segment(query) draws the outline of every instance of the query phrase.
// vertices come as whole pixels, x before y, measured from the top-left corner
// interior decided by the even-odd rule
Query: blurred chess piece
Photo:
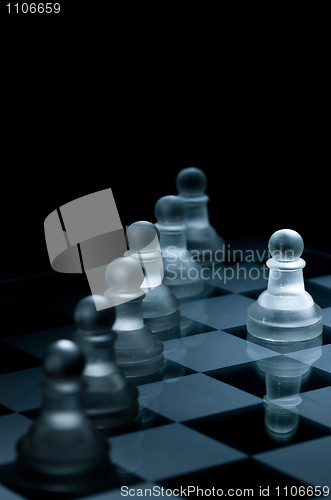
[[[302,269],[305,265],[305,261],[300,257],[304,249],[302,237],[294,230],[284,229],[274,233],[269,240],[269,250],[272,257],[267,261],[267,265],[270,269],[268,287],[248,309],[247,328],[250,334],[256,337],[277,342],[298,341],[312,339],[319,336],[322,331],[322,311],[305,289]]]
[[[34,423],[27,434],[18,443],[17,469],[20,476],[26,483],[29,488],[59,494],[67,494],[80,496],[100,490],[110,476],[109,445],[106,439],[94,427],[91,421],[85,414],[82,403],[83,385],[81,374],[84,368],[84,358],[83,353],[77,344],[69,340],[60,340],[50,346],[46,355],[44,363],[45,378],[42,387],[43,398],[40,416]]]
[[[187,247],[192,253],[192,255],[197,255],[200,263],[204,266],[209,264],[215,261],[217,256],[216,252],[221,250],[221,256],[223,253],[225,242],[223,238],[219,236],[215,229],[210,223],[209,219],[208,206],[209,197],[205,193],[207,182],[206,174],[200,169],[194,167],[190,167],[182,170],[178,173],[176,181],[178,192],[178,197],[184,202],[186,211],[186,221],[187,228],[186,232],[187,242]]]
[[[169,195],[163,197],[158,200],[155,206],[155,214],[157,221],[155,225],[159,231],[160,235],[160,244],[162,253],[164,268],[164,282],[171,290],[175,296],[181,300],[197,298],[203,293],[204,286],[204,282],[202,278],[202,268],[187,249],[186,236],[185,213],[185,206],[183,201],[176,196]]]
[[[138,391],[126,378],[117,366],[115,358],[115,343],[117,335],[112,329],[115,318],[115,308],[109,307],[109,302],[104,296],[98,295],[84,297],[76,306],[74,315],[77,328],[74,338],[84,352],[86,361],[82,376],[85,386],[83,401],[85,412],[98,429],[106,430],[130,422],[138,413]]]
[[[144,324],[142,305],[142,301],[145,295],[141,287],[144,277],[141,265],[135,258],[127,256],[113,260],[106,268],[106,280],[109,287],[104,293],[112,305],[116,307],[116,318],[113,329],[117,335],[117,339],[115,343],[115,354],[118,367],[128,377],[141,377],[153,374],[159,371],[163,365],[163,345],[160,339],[153,334],[148,326]]]
[[[141,287],[145,294],[142,304],[144,320],[145,324],[163,341],[172,339],[180,336],[180,317],[179,300],[163,282],[164,273],[162,255],[159,242],[159,232],[155,225],[146,221],[139,221],[134,223],[127,228],[126,234],[128,245],[130,250],[124,254],[134,258],[141,263],[144,273],[144,280]]]

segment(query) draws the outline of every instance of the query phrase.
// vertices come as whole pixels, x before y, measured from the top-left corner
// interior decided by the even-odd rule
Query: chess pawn
[[[301,257],[304,248],[301,236],[293,230],[286,229],[274,232],[269,241],[269,250],[272,257],[267,261],[267,265],[270,269],[268,287],[248,309],[247,330],[252,335],[267,340],[271,340],[280,342],[308,340],[319,336],[322,331],[322,313],[320,307],[316,305],[308,292],[304,289],[303,270],[305,262]]]
[[[86,361],[82,376],[85,383],[85,388],[83,396],[83,405],[87,415],[98,429],[108,429],[131,421],[136,415],[138,411],[137,397],[138,393],[136,388],[129,382],[116,365],[114,344],[117,336],[111,328],[115,320],[115,310],[109,306],[109,302],[104,296],[94,295],[82,299],[76,306],[74,316],[77,327],[74,338],[84,352]]]
[[[215,255],[217,251],[221,251],[223,256],[223,250],[225,243],[224,239],[219,235],[209,221],[208,206],[209,197],[205,193],[207,182],[205,173],[201,170],[194,167],[182,169],[178,174],[176,181],[178,192],[178,197],[184,202],[186,211],[186,228],[187,247],[195,257],[196,254],[200,263],[205,266],[216,260]]]
[[[126,236],[130,250],[126,253],[140,262],[144,272],[144,280],[141,287],[145,294],[142,304],[144,320],[145,324],[163,341],[175,338],[180,335],[180,311],[179,307],[180,303],[178,299],[171,291],[169,287],[162,282],[164,274],[162,256],[159,241],[159,232],[155,225],[146,221],[140,221],[133,224],[127,228]]]
[[[155,224],[159,231],[160,235],[160,244],[162,253],[164,268],[164,282],[171,290],[176,297],[180,299],[188,299],[196,297],[203,292],[204,284],[202,277],[202,269],[198,262],[194,260],[191,254],[187,249],[186,236],[185,213],[185,206],[182,200],[176,196],[169,195],[163,197],[158,200],[155,206],[155,215],[158,222]]]
[[[44,370],[46,375],[42,387],[43,398],[40,416],[30,429],[27,435],[19,441],[17,447],[18,453],[17,466],[20,476],[27,483],[29,488],[55,493],[60,493],[80,495],[99,490],[102,484],[106,481],[110,471],[109,454],[109,446],[106,439],[94,428],[92,423],[84,413],[82,402],[83,383],[81,376],[84,366],[84,357],[80,348],[70,340],[60,340],[50,345],[44,361]]]
[[[107,266],[106,273],[106,281],[110,287],[103,293],[116,308],[116,319],[113,328],[118,337],[115,343],[115,354],[118,367],[128,377],[140,377],[153,374],[159,371],[163,365],[163,344],[144,323],[143,317],[142,304],[144,293],[140,288],[144,279],[143,272],[140,263],[134,258],[128,256],[116,259]]]

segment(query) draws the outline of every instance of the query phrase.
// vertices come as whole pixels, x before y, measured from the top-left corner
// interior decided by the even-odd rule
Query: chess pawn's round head
[[[207,185],[207,179],[205,173],[201,170],[195,167],[190,167],[184,169],[179,172],[176,179],[176,183],[178,191],[180,196],[185,197],[195,197],[204,196]]]
[[[110,290],[118,294],[131,295],[142,293],[141,286],[144,279],[144,274],[140,262],[133,258],[128,256],[129,257],[124,257],[113,260],[107,267],[105,276]]]
[[[165,225],[181,225],[185,223],[185,205],[183,201],[178,197],[173,195],[169,195],[163,197],[158,200],[155,206],[154,212],[157,220],[160,224]]]
[[[84,368],[85,361],[83,352],[77,344],[70,340],[64,339],[55,342],[50,345],[46,354],[44,362],[44,371],[49,378],[57,379],[78,378],[81,374]]]
[[[93,331],[95,334],[100,333],[104,333],[110,331],[115,319],[115,311],[106,297],[102,295],[90,295],[80,300],[76,306],[74,313],[74,319],[76,324],[79,329],[87,331]]]
[[[303,252],[304,246],[303,240],[299,233],[293,230],[289,229],[281,229],[283,230],[276,231],[271,237],[269,241],[269,251],[272,257],[277,261],[282,262],[286,262],[298,260]]]
[[[131,252],[150,252],[159,248],[159,242],[160,236],[159,231],[155,225],[147,221],[139,221],[132,224],[127,228],[126,235],[128,246]]]

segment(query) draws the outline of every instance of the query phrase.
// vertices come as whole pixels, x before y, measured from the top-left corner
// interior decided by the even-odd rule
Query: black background
[[[210,219],[221,235],[228,239],[241,237],[270,236],[275,230],[286,227],[295,229],[301,233],[307,246],[330,251],[329,179],[323,151],[319,151],[319,139],[308,134],[285,140],[279,137],[267,138],[261,129],[256,129],[256,139],[244,130],[234,130],[227,139],[224,132],[207,137],[185,136],[175,128],[164,137],[157,137],[144,128],[146,136],[125,134],[114,146],[109,137],[96,138],[87,131],[76,130],[78,137],[46,137],[35,129],[36,138],[30,143],[11,144],[10,158],[3,158],[9,168],[4,174],[8,188],[3,214],[4,218],[3,233],[11,267],[48,267],[48,261],[43,233],[43,221],[52,210],[76,198],[108,187],[112,188],[123,226],[142,219],[154,221],[154,205],[158,198],[167,194],[176,194],[176,174],[182,168],[193,165],[202,168],[208,176],[207,193],[210,197],[209,207]],[[42,148],[37,142],[42,141]]]
[[[300,231],[307,246],[331,252],[330,221],[330,162],[328,66],[324,51],[323,29],[311,33],[306,24],[299,34],[289,25],[274,29],[267,23],[246,26],[244,16],[240,27],[236,17],[205,11],[191,9],[183,14],[169,9],[158,13],[149,7],[138,21],[133,11],[105,14],[89,7],[90,21],[77,15],[74,21],[68,12],[59,23],[20,25],[5,21],[3,72],[5,76],[1,96],[2,111],[1,156],[2,186],[2,270],[13,271],[49,267],[42,222],[52,210],[76,198],[108,187],[112,188],[123,225],[142,219],[154,221],[153,204],[163,195],[176,193],[175,177],[180,168],[194,165],[204,170],[208,178],[209,211],[211,222],[225,239],[261,236],[268,238],[276,229],[287,227]]]

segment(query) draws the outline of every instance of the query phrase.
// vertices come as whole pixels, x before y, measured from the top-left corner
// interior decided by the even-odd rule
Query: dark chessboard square
[[[37,420],[40,414],[40,408],[36,408],[28,410],[24,411],[22,411],[19,413],[26,417],[32,420],[33,421]]]
[[[263,398],[266,393],[266,388],[265,373],[259,367],[257,362],[251,362],[209,371],[204,373],[207,375],[258,397]],[[326,372],[315,367],[307,367],[306,373],[303,374],[301,382],[300,392],[306,392],[331,386],[331,373]],[[267,363],[277,365],[274,363],[281,363],[285,358],[281,356],[274,356],[259,363]],[[298,368],[305,365],[298,361]]]
[[[265,377],[262,371],[258,370],[256,363],[254,361],[237,365],[209,371],[204,373],[209,376],[230,385],[261,398],[265,396],[266,392]],[[268,358],[269,360],[274,358]]]
[[[321,370],[315,367],[311,367],[309,371],[303,376],[301,387],[301,392],[306,392],[315,390],[331,386],[331,373]]]
[[[256,290],[253,290],[245,292],[244,292],[240,295],[243,295],[252,299],[257,300],[260,295],[266,288],[267,287]]]
[[[0,416],[3,416],[8,414],[13,413],[13,410],[12,410],[1,404],[0,405]]]
[[[103,433],[109,438],[123,434],[134,432],[165,425],[173,422],[171,420],[147,408],[140,408],[138,414],[133,421],[126,424],[117,426],[110,429]]]
[[[0,341],[0,374],[8,373],[31,368],[37,367],[42,365],[42,361],[38,358],[22,350],[4,342]]]
[[[244,340],[247,340],[247,329],[246,325],[241,325],[241,326],[224,329],[224,331],[235,336]]]
[[[62,326],[66,326],[73,323],[72,319],[36,302],[27,302],[17,305],[13,304],[0,311],[1,317],[7,327],[2,329],[0,336],[5,337],[41,330],[45,330]]]
[[[330,327],[323,325],[323,345],[326,345],[331,344],[331,327]]]
[[[197,373],[196,371],[190,368],[184,366],[179,363],[176,362],[169,359],[165,359],[164,364],[162,370],[162,380],[164,380],[176,378]]]
[[[123,484],[120,478],[117,478],[117,472],[115,467],[113,466],[108,478],[103,479],[93,487],[90,491],[82,490],[78,496],[68,493],[60,493],[55,490],[45,492],[42,488],[38,489],[30,484],[24,477],[20,475],[15,462],[0,465],[0,483],[4,484],[7,488],[13,492],[9,499],[16,499],[14,492],[18,493],[17,499],[40,500],[57,500],[60,498],[67,500],[77,498],[83,498],[82,495],[92,498],[91,495],[102,493],[110,494],[112,490],[117,489],[119,485]],[[138,479],[131,473],[131,481],[137,483]]]
[[[245,498],[264,498],[261,492],[261,488],[265,489],[264,494],[269,490],[268,498],[285,498],[285,491],[281,489],[286,486],[299,486],[303,484],[295,479],[256,461],[250,457],[246,459],[215,467],[206,469],[188,474],[178,476],[157,482],[165,488],[174,490],[178,489],[185,499],[183,491],[186,487],[186,497],[188,486],[194,486],[201,489],[190,493],[189,498],[202,498],[201,494],[201,490],[205,491],[214,489],[215,493],[215,498],[227,498],[231,497],[236,498],[240,497]],[[278,497],[276,487],[280,488]],[[239,495],[233,495],[237,491]]]
[[[303,417],[298,417],[297,427],[289,435],[288,441],[282,434],[270,436],[269,431],[266,427],[266,415],[272,417],[271,412],[265,413],[269,409],[266,404],[261,403],[244,409],[234,410],[221,414],[204,417],[186,422],[185,425],[196,430],[201,433],[241,451],[251,455],[275,449],[279,447],[319,438],[331,434],[331,429],[322,425],[316,423]],[[291,418],[286,419],[286,415],[283,413],[285,424],[291,423]],[[295,413],[289,411],[288,416],[295,416]]]
[[[226,290],[212,285],[206,282],[205,281],[203,294],[201,298],[210,298],[228,294],[233,292],[230,292]]]
[[[195,335],[212,331],[216,331],[216,328],[211,327],[197,321],[195,321],[189,318],[184,317],[186,316],[181,316],[180,325],[180,336],[183,337]]]
[[[161,370],[152,374],[144,376],[139,377],[135,377],[134,383],[136,386],[140,386],[169,379],[177,378],[192,374],[197,373],[195,370],[191,369],[180,364],[174,361],[165,358],[163,366]]]

